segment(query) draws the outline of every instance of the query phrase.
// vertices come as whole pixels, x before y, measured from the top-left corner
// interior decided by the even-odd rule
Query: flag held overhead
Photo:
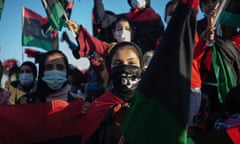
[[[57,31],[61,31],[62,27],[65,26],[66,26],[66,20],[68,20],[67,14],[66,14],[65,10],[62,5],[58,0],[42,0],[42,3],[48,17],[51,27],[52,28]]]
[[[144,73],[143,77],[135,93],[134,99],[130,105],[125,119],[121,127],[121,131],[123,135],[129,143],[134,144],[187,144],[191,139],[188,142],[187,132],[188,110],[189,103],[190,85],[192,62],[193,53],[196,22],[196,17],[199,0],[184,0],[180,1],[161,41],[158,48],[155,53],[148,68]]]
[[[0,0],[0,20],[1,18],[1,17],[4,5],[4,0]]]
[[[58,46],[58,40],[57,35],[52,35],[51,33],[47,34],[45,34],[44,29],[43,29],[45,25],[48,25],[48,19],[46,22],[46,18],[43,17],[32,10],[24,7],[22,11],[23,22],[22,39],[22,45],[25,46],[30,46],[40,48],[48,51],[51,50],[56,49]]]

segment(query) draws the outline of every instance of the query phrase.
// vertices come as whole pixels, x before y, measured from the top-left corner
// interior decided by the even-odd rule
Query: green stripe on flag
[[[52,7],[50,16],[49,17],[50,22],[54,29],[61,30],[62,26],[66,26],[66,21],[64,17],[65,11],[60,2],[56,2],[58,3],[54,3],[56,4]]]
[[[220,24],[221,24],[234,27],[239,27],[240,25],[240,15],[238,14],[226,11],[222,11],[224,12],[221,12],[220,16],[217,22]]]
[[[124,131],[123,135],[125,136],[129,143],[144,144],[155,144],[160,143],[167,144],[165,143],[174,144],[185,144],[188,142],[186,141],[192,142],[192,140],[191,139],[187,140],[187,132],[186,128],[182,127],[170,113],[157,101],[152,98],[146,97],[144,96],[140,93],[136,91],[135,94],[133,102],[130,106],[132,108],[128,110],[127,115],[121,127],[121,131]],[[139,108],[140,107],[146,107],[140,110],[138,109],[134,109],[135,107]],[[138,118],[138,120],[133,122],[134,121],[130,120],[135,118]],[[140,131],[146,131],[144,132],[135,132],[135,130]],[[152,138],[150,139],[143,139],[145,138]],[[141,139],[138,138],[141,137]],[[141,125],[144,124],[146,125]],[[145,135],[147,134],[148,136]]]
[[[212,59],[213,69],[217,80],[218,86],[218,98],[220,103],[224,103],[226,94],[231,90],[229,89],[231,89],[236,86],[236,78],[235,78],[231,68],[230,68],[229,64],[225,61],[220,53],[217,49],[216,49],[215,44],[212,49]]]
[[[48,42],[44,40],[38,39],[37,38],[24,36],[22,39],[22,45],[25,46],[29,46],[38,47],[43,49],[49,51],[54,49],[53,44],[52,42]]]

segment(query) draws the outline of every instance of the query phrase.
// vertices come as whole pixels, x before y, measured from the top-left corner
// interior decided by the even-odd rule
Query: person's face
[[[20,73],[24,73],[33,74],[33,72],[30,66],[24,65],[23,65],[20,70]]]
[[[118,42],[127,41],[131,41],[132,33],[131,35],[132,31],[130,25],[128,21],[119,21],[116,25],[115,29],[113,33],[114,37]]]
[[[131,31],[131,29],[130,25],[128,21],[119,21],[116,25],[115,31],[126,30]]]
[[[59,71],[66,72],[67,70],[65,62],[62,55],[57,53],[51,55],[49,55],[46,60],[45,64],[44,68],[45,66],[45,71],[57,70]]]
[[[116,66],[125,65],[130,65],[140,67],[140,61],[135,49],[133,48],[129,48],[133,46],[125,46],[123,47],[118,49],[116,53],[114,55],[112,59],[111,65],[111,69],[112,68]]]
[[[217,3],[217,0],[203,0],[205,1],[201,2],[201,8],[202,12],[206,14],[207,15],[214,9]]]

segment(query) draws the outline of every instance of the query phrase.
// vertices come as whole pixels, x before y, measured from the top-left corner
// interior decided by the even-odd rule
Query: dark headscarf
[[[143,65],[142,62],[143,60],[142,59],[143,55],[142,57],[142,52],[139,46],[136,44],[132,42],[127,42],[123,41],[125,42],[121,42],[115,45],[111,50],[108,55],[106,63],[107,62],[106,66],[107,64],[107,67],[108,71],[110,72],[111,67],[111,63],[114,55],[117,51],[119,49],[128,45],[133,47],[130,48],[133,49],[135,48],[136,54],[138,55],[140,62],[141,69]]]
[[[40,59],[39,68],[38,84],[37,91],[37,95],[40,96],[40,99],[42,99],[42,101],[45,101],[45,97],[41,97],[43,96],[46,96],[46,93],[48,93],[52,91],[42,79],[43,76],[45,71],[45,66],[46,60],[48,57],[49,56],[54,54],[58,54],[62,55],[65,63],[66,69],[66,73],[68,77],[69,69],[69,65],[66,55],[62,52],[58,50],[51,50],[53,51],[48,51],[48,52],[43,54],[42,56],[44,56]],[[68,83],[66,82],[63,86],[64,86]]]
[[[37,74],[37,68],[35,64],[32,62],[30,61],[26,61],[21,64],[20,69],[24,66],[29,66],[31,69],[32,70],[34,79],[36,78]]]

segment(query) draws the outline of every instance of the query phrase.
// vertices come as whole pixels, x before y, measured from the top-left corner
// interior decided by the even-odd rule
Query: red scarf
[[[152,8],[147,8],[143,9],[135,8],[136,9],[132,9],[128,14],[127,12],[126,17],[132,20],[133,21],[143,21],[150,22],[160,18],[160,15],[155,12]]]
[[[82,143],[84,144],[97,129],[99,126],[106,113],[112,105],[117,104],[123,104],[124,102],[119,98],[113,94],[109,92],[108,92],[103,95],[95,99],[89,108],[86,115],[85,120],[86,124],[83,132],[83,136]],[[114,110],[115,114],[119,109],[118,108],[118,110]]]
[[[81,110],[83,102],[79,100],[69,103],[65,101],[60,100],[56,100],[51,102],[39,104],[26,104],[6,106],[0,106],[0,144],[7,144],[9,143],[14,144],[22,144],[26,143],[39,142],[60,137],[69,136],[80,135],[82,132],[83,122],[81,114]]]
[[[239,49],[240,49],[240,35],[236,35],[232,37],[232,41],[235,46]]]

